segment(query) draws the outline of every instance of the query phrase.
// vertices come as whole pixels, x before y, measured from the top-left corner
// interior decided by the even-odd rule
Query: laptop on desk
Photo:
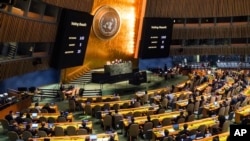
[[[36,118],[37,118],[38,114],[39,113],[32,113],[31,116],[33,119]]]
[[[31,128],[36,129],[38,128],[38,123],[32,123]]]

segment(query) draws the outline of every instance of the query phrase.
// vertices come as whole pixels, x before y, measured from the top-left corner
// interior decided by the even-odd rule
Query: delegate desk
[[[68,126],[73,126],[77,129],[82,126],[82,122],[61,122],[59,123],[46,123],[45,127],[49,129],[55,130],[54,129],[54,128],[60,126],[58,127],[62,127],[65,131],[66,130]],[[92,121],[85,121],[87,127],[92,131],[93,126]],[[18,126],[22,129],[25,129],[26,128],[26,124],[21,124]],[[37,123],[38,125],[37,129],[41,127],[41,124],[39,123]],[[30,126],[32,124],[31,122]]]
[[[184,124],[188,124],[188,128],[189,130],[193,129],[197,129],[200,125],[207,125],[205,126],[210,127],[216,124],[217,122],[217,118],[219,117],[210,117],[212,118],[207,118],[199,120],[191,121],[193,122],[187,122],[178,124],[168,125],[170,126],[165,126],[158,128],[153,128],[153,133],[155,140],[157,140],[163,138],[164,136],[163,134],[165,129],[167,129],[168,130],[170,135],[177,135],[182,129],[183,131],[183,126]],[[174,125],[178,125],[178,129],[174,129]]]
[[[57,121],[57,118],[62,114],[60,113],[38,113],[36,117],[32,117],[32,114],[31,117],[33,121],[35,121],[39,120],[40,117],[44,117],[48,119],[50,117],[55,118]],[[67,121],[68,121],[72,122],[73,120],[73,114],[72,113],[68,113],[67,118],[66,117]],[[24,115],[25,117],[25,114]]]
[[[203,116],[206,116],[204,117],[208,116],[208,112],[211,111],[215,111],[219,109],[220,107],[220,103],[221,105],[224,100],[219,100],[221,101],[217,101],[213,103],[209,103],[204,105],[203,107],[203,111],[202,112]],[[231,98],[229,98],[227,99],[231,101]]]
[[[148,98],[149,97],[156,95],[159,95],[163,93],[167,94],[169,91],[169,89],[167,88],[158,88],[160,89],[155,89],[147,91]],[[135,93],[135,96],[139,98],[142,98],[145,94],[145,92],[143,91],[139,91]]]
[[[106,95],[102,96],[86,96],[78,97],[77,96],[76,101],[80,101],[87,102],[88,99],[92,99],[93,102],[97,100],[99,98],[101,98],[103,102],[104,101],[110,99],[111,101],[115,101],[120,100],[120,97],[119,96],[109,95]]]
[[[227,90],[233,85],[225,84],[223,86],[215,91],[217,94],[224,95],[226,91]]]
[[[242,118],[245,117],[249,116],[250,114],[250,105],[249,105],[242,107],[236,111],[235,112],[235,121],[237,124],[241,123]]]
[[[206,82],[196,87],[196,91],[197,89],[200,93],[201,92],[207,88],[209,84],[210,83]]]
[[[32,141],[46,141],[46,139],[50,141],[83,141],[87,140],[91,138],[92,140],[89,141],[110,141],[111,136],[113,139],[114,137],[114,141],[119,141],[119,139],[117,134],[116,132],[114,133],[105,134],[107,133],[96,134],[84,135],[67,136],[50,137],[36,138],[31,138]]]
[[[128,113],[132,113],[132,114],[136,112],[141,112],[143,116],[144,115],[145,115],[150,111],[151,111],[155,113],[155,112],[158,108],[158,105],[154,106],[147,106],[132,108],[125,109],[121,109],[117,110],[120,111],[117,113],[124,115],[122,116],[126,116]],[[115,114],[115,110],[111,110],[107,111],[100,111],[101,113],[102,118],[107,114],[111,112],[112,116],[113,115]],[[151,107],[152,109],[152,110],[150,109]]]
[[[183,91],[182,91],[171,93],[173,96],[174,97],[178,98],[179,96],[183,94],[186,98],[187,97],[192,94],[194,94],[190,91],[185,90]],[[157,95],[153,97],[155,101],[158,101],[156,102],[160,101],[161,97],[160,95]],[[164,95],[166,96],[169,94]]]
[[[176,101],[176,110],[180,110],[179,109],[187,106],[188,104],[188,99],[186,99],[182,100]],[[212,95],[209,94],[205,94],[203,95],[206,100],[208,98]],[[202,100],[201,99],[201,96],[197,96],[196,99],[198,101]]]
[[[183,89],[186,85],[191,83],[191,80],[187,80],[187,81],[176,85],[175,87],[179,89],[179,90]]]
[[[173,119],[180,115],[180,112],[182,111],[175,111],[173,112],[166,112],[161,114],[151,115],[150,116],[151,120],[156,119],[157,119],[161,122],[164,118],[169,118]],[[147,116],[142,116],[140,117],[134,117],[134,122],[140,125],[142,125],[146,122],[144,121],[147,121]],[[127,127],[129,125],[130,121],[130,119],[123,119],[124,128],[125,127]],[[184,115],[187,115],[187,112],[184,111]]]
[[[103,102],[89,103],[92,109],[97,105],[101,106],[101,107],[105,105],[105,104],[109,104],[110,106],[111,107],[116,104],[119,104],[121,107],[124,103],[128,103],[130,106],[132,102],[132,100],[122,100],[120,101],[115,101],[107,102]],[[86,104],[87,103],[81,103],[82,107],[84,108]]]
[[[57,105],[53,104],[49,104],[49,106],[52,110],[53,108],[53,111],[57,112],[55,113],[59,112],[58,107]],[[42,109],[44,107],[45,103],[39,103],[39,106],[38,104],[39,109]],[[34,109],[35,107],[35,103],[32,103],[31,106],[27,107],[30,109]]]
[[[227,139],[230,134],[231,133],[227,132],[219,134],[204,138],[200,139],[196,139],[192,141],[213,141],[213,137],[214,138],[218,136],[219,137],[219,141],[227,141]]]
[[[244,88],[243,94],[247,97],[249,97],[250,95],[250,87],[248,86],[245,90]]]

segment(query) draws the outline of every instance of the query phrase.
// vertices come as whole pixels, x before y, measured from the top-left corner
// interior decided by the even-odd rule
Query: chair
[[[97,118],[97,119],[101,119],[102,117],[101,116],[101,112],[100,112],[102,109],[103,108],[99,105],[95,105],[93,109],[93,116]]]
[[[177,123],[184,123],[185,122],[185,118],[179,118],[177,121]]]
[[[0,119],[1,124],[3,129],[3,132],[4,134],[8,132],[9,127],[9,123],[8,120],[4,119]]]
[[[96,102],[102,102],[102,100],[103,102],[102,97],[96,97]]]
[[[157,114],[160,114],[165,113],[165,109],[163,108],[159,110]]]
[[[119,110],[120,109],[120,105],[117,103],[113,105],[112,109],[115,110]]]
[[[167,126],[172,124],[172,119],[170,118],[164,118],[162,121],[161,125],[163,126]]]
[[[47,118],[43,116],[39,117],[39,122],[47,122]]]
[[[43,113],[48,113],[48,110],[46,109],[41,109],[40,112]]]
[[[193,113],[194,111],[194,105],[195,104],[191,103],[189,104],[188,104],[186,109],[187,111],[188,113],[189,111]]]
[[[77,135],[87,135],[88,133],[89,132],[85,129],[78,129],[77,131]]]
[[[150,129],[146,131],[145,135],[145,139],[148,139],[146,140],[151,141],[153,138],[153,134],[152,129]]]
[[[132,138],[134,138],[138,139],[139,131],[139,125],[137,124],[134,124],[130,125],[130,126],[128,130],[128,136],[130,141],[134,139]]]
[[[110,110],[110,104],[109,103],[105,103],[102,108],[104,110]]]
[[[71,136],[76,135],[77,135],[76,128],[75,126],[67,126],[66,131],[67,135]]]
[[[40,130],[37,132],[37,136],[40,137],[47,137],[47,133],[44,131]]]
[[[47,119],[48,123],[56,123],[56,119],[53,117],[48,117]]]
[[[105,115],[104,120],[103,118],[103,123],[104,129],[105,131],[107,127],[112,127],[112,116],[110,115]]]
[[[129,107],[129,103],[123,103],[123,105],[121,106],[124,110],[125,109]]]
[[[161,103],[162,107],[166,109],[168,108],[168,99],[166,98],[164,98]]]
[[[225,121],[222,127],[222,131],[221,132],[223,133],[228,131],[230,123],[230,121],[226,120],[228,121]]]
[[[155,111],[153,110],[148,110],[147,113],[147,115],[154,115],[155,113]]]
[[[134,105],[134,107],[140,107],[141,106],[140,102],[135,102]]]
[[[200,106],[200,101],[196,101],[194,105],[194,111],[198,111]]]
[[[230,106],[229,105],[225,107],[225,110],[224,115],[227,116],[229,115]]]
[[[143,135],[145,135],[145,137],[149,129],[150,130],[151,130],[152,133],[153,123],[154,122],[147,122],[143,125],[142,134]]]
[[[205,134],[206,128],[207,130],[207,125],[205,124],[200,125],[197,129],[200,130],[202,134]]]
[[[200,115],[202,115],[203,107],[199,107],[198,111],[194,111],[194,113],[197,117],[197,119],[200,119]]]
[[[72,99],[71,99],[68,101],[69,105],[69,111],[71,112],[75,112],[76,108],[76,104],[74,100]]]
[[[125,114],[125,117],[132,117],[133,115],[133,113],[131,112],[129,112]]]
[[[133,114],[134,117],[138,117],[142,116],[142,113],[139,111],[135,111]]]
[[[189,115],[187,119],[187,122],[190,122],[195,120],[195,115],[193,114],[191,115]]]
[[[114,116],[114,128],[117,129],[121,129],[121,122],[123,118],[121,115],[118,115]]]
[[[211,96],[210,101],[210,103],[214,103],[216,99],[216,97],[215,96]]]
[[[13,131],[8,131],[7,134],[9,141],[15,141],[19,139],[20,139],[17,133]]]
[[[147,94],[143,95],[143,96],[141,101],[143,105],[148,103],[148,95]]]
[[[86,104],[84,108],[85,114],[92,116],[92,109],[90,104]]]
[[[67,119],[64,117],[61,116],[57,118],[57,122],[67,122]]]
[[[58,126],[57,125],[54,129],[54,132],[55,136],[64,136],[64,129],[62,127]]]
[[[22,134],[22,138],[24,141],[28,141],[30,137],[31,139],[32,137],[32,133],[29,131],[23,131]]]
[[[159,125],[160,125],[159,119],[152,119],[153,125],[154,129],[155,128]]]
[[[218,116],[224,116],[225,114],[225,107],[221,107],[218,112]]]

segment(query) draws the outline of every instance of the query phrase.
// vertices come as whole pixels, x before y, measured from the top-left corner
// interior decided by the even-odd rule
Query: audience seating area
[[[229,128],[230,124],[250,124],[250,111],[249,100],[250,87],[248,86],[249,74],[247,71],[232,70],[197,70],[192,71],[188,80],[175,85],[167,86],[161,88],[136,92],[128,99],[121,98],[119,94],[99,96],[81,96],[77,93],[72,97],[68,97],[69,107],[69,111],[60,111],[60,108],[54,103],[33,103],[26,109],[19,111],[13,111],[0,120],[4,130],[3,130],[8,136],[10,141],[16,141],[16,139],[39,141],[50,140],[50,141],[69,140],[96,140],[100,139],[109,141],[110,140],[121,141],[125,139],[130,141],[135,140],[149,140],[156,141],[179,140],[189,138],[196,141],[211,141],[216,138],[220,138],[220,140],[227,140],[229,133]],[[92,117],[87,120],[75,121],[74,117],[74,113],[80,111],[82,115]],[[104,131],[102,133],[93,133],[93,129],[97,126]]]

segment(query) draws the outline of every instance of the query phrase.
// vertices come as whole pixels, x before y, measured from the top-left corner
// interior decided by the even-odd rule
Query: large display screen
[[[164,58],[169,56],[169,53],[172,36],[173,22],[173,20],[169,18],[157,18],[145,17],[143,23],[142,35],[141,36],[139,54],[139,58],[143,59],[156,58]]]
[[[55,46],[54,46],[52,55],[51,62],[52,67],[59,69],[73,67],[82,65],[84,60],[86,49],[91,28],[93,19],[93,16],[88,13],[84,12],[76,11],[67,9],[63,9],[61,14],[60,19]]]

